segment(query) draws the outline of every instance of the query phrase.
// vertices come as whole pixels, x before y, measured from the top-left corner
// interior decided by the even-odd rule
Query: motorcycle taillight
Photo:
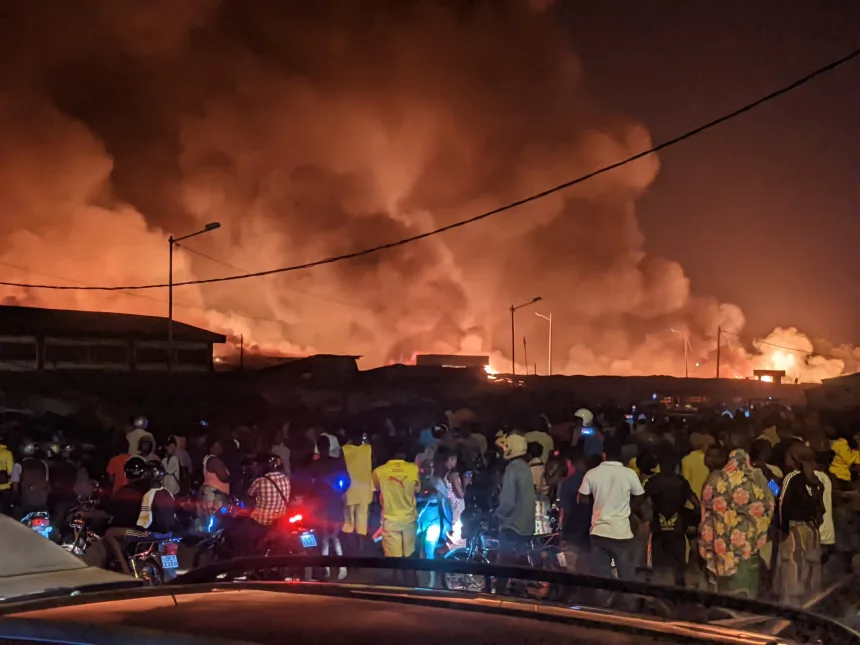
[[[31,519],[31,527],[35,529],[40,529],[49,526],[49,520],[42,517],[38,517]]]
[[[176,555],[178,551],[178,543],[172,542],[164,544],[163,551],[165,555]]]

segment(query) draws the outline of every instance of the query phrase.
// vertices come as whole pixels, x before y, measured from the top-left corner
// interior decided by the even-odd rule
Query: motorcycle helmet
[[[152,487],[158,487],[162,485],[166,474],[165,469],[161,461],[151,461],[146,464],[146,472]]]
[[[266,458],[263,464],[263,469],[266,474],[277,472],[283,472],[284,466],[282,458],[275,454],[269,454]]]
[[[526,440],[523,436],[515,434],[510,434],[496,441],[496,445],[500,447],[502,451],[504,459],[511,460],[526,455],[528,446]]]
[[[148,421],[146,417],[142,415],[134,417],[132,421],[132,425],[135,429],[146,430],[148,429]]]
[[[141,480],[147,475],[147,464],[145,460],[135,455],[127,460],[124,466],[124,473],[126,478],[129,482]]]
[[[584,408],[580,408],[575,412],[573,416],[581,419],[583,427],[591,427],[593,424],[594,417],[593,413],[589,410]]]

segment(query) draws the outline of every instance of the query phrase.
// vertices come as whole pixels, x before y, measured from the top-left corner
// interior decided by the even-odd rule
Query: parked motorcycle
[[[132,575],[146,584],[154,586],[162,584],[176,576],[178,565],[178,545],[182,539],[171,534],[162,535],[140,530],[129,530],[123,541],[123,557]],[[68,524],[71,529],[70,538],[61,545],[72,554],[83,558],[88,550],[102,539],[111,518],[106,512],[99,508],[97,500],[83,500],[67,514]]]
[[[75,555],[81,558],[94,542],[100,540],[111,517],[99,507],[97,500],[90,499],[80,501],[78,505],[71,509],[67,516],[67,523],[72,531],[60,546]]]
[[[231,538],[231,528],[237,519],[250,514],[238,499],[233,499],[218,515],[211,534],[197,545],[193,562],[193,569],[216,562],[228,560],[245,555],[269,556],[274,555],[309,555],[319,548],[315,530],[309,527],[309,519],[298,502],[291,504],[286,515],[272,526],[266,535],[253,549],[252,553],[240,552],[238,545],[234,544]],[[312,578],[312,572],[307,570],[297,572],[284,570],[274,572],[276,579],[292,578],[307,579]]]
[[[473,532],[465,547],[451,550],[445,555],[445,559],[465,562],[488,563],[498,563],[499,540],[490,530],[487,520],[481,520],[478,529]],[[527,550],[523,554],[523,565],[538,569],[564,571],[566,563],[564,553],[558,543],[558,532],[547,535],[532,536]],[[443,583],[446,589],[454,591],[485,592],[488,585],[485,577],[467,574],[445,573],[443,577]],[[511,582],[516,594],[531,597],[545,598],[554,595],[558,590],[550,583],[536,582],[521,583],[513,579]]]
[[[38,511],[29,513],[22,518],[21,523],[27,526],[44,537],[49,539],[53,528],[51,522],[49,513],[46,511]]]
[[[126,537],[123,550],[129,567],[134,577],[142,581],[149,586],[157,586],[176,577],[178,566],[178,548],[181,538],[168,534],[163,535],[144,531],[129,531]]]

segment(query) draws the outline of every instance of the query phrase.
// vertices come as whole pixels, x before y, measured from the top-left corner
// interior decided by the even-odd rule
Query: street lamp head
[[[538,302],[542,300],[542,297],[538,296],[539,297],[535,297],[532,301],[534,303]]]
[[[219,222],[210,222],[205,225],[205,231],[209,231],[217,229],[221,226]]]

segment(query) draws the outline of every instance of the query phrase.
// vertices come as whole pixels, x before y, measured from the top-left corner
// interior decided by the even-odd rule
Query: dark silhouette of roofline
[[[0,305],[0,335],[13,336],[44,336],[106,338],[130,338],[142,340],[167,340],[168,319],[163,317],[111,312],[54,309],[8,305]],[[173,338],[178,341],[214,343],[225,343],[227,338],[223,335],[173,320]]]

